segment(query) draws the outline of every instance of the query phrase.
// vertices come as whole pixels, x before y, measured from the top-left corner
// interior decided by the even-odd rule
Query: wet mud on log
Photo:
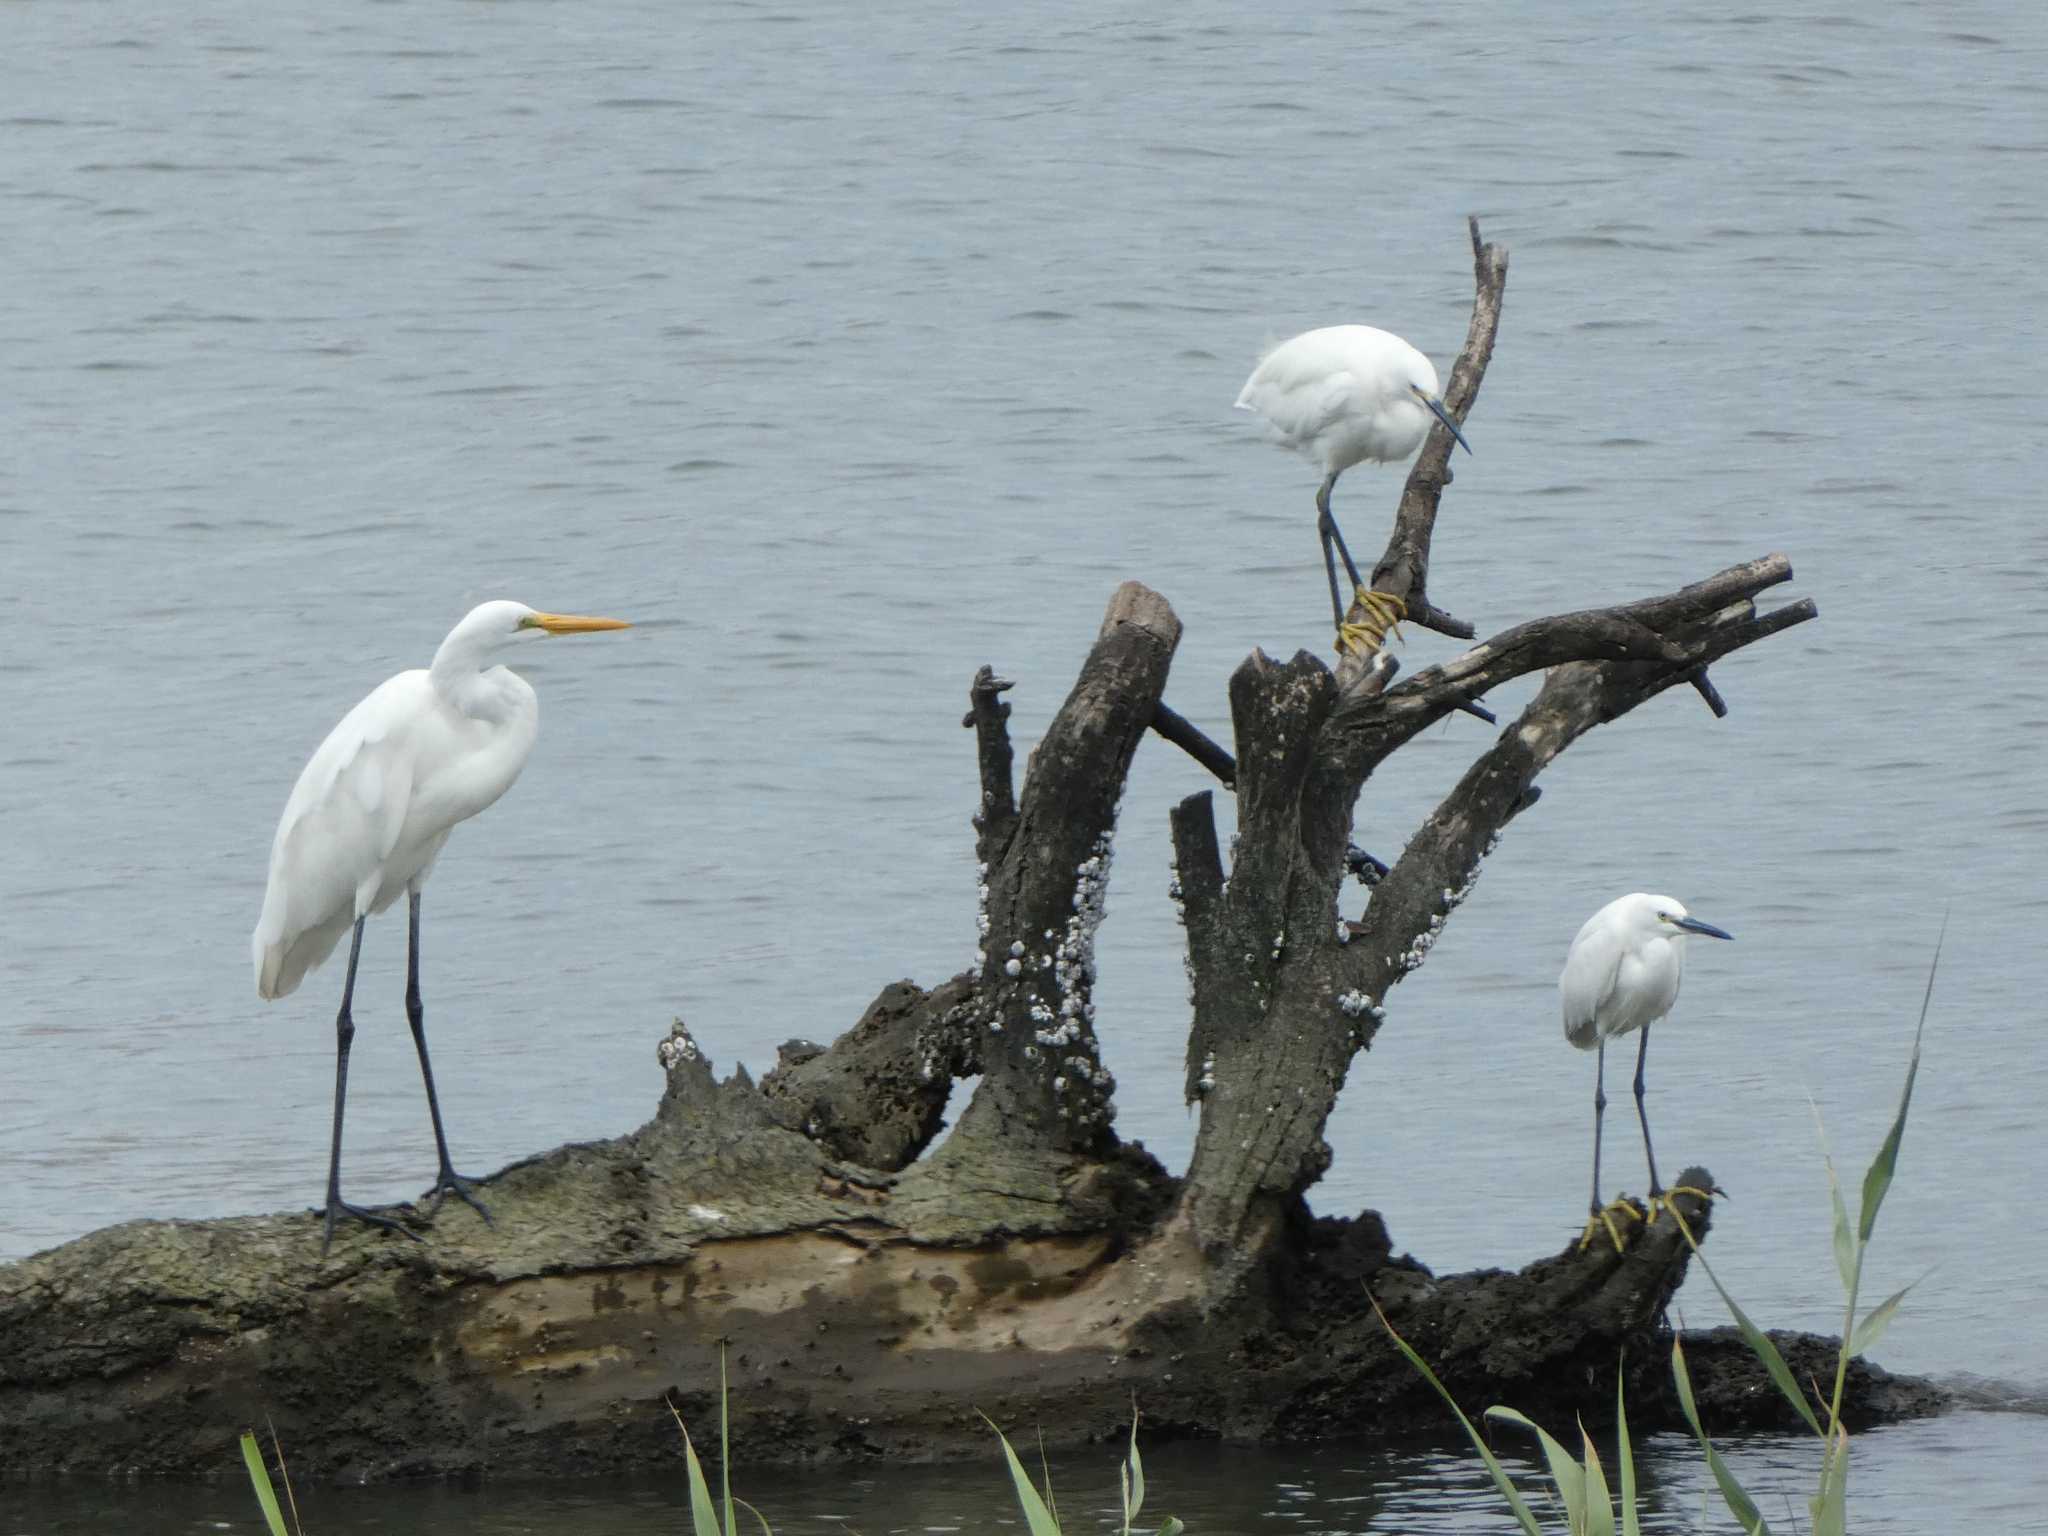
[[[444,1474],[547,1475],[675,1465],[671,1397],[694,1423],[711,1423],[721,1344],[729,1350],[735,1435],[753,1462],[985,1456],[984,1412],[1062,1443],[1115,1438],[1136,1395],[1156,1433],[1253,1439],[1402,1432],[1436,1420],[1427,1391],[1392,1351],[1369,1306],[1373,1296],[1467,1402],[1509,1400],[1541,1416],[1600,1418],[1614,1360],[1661,1361],[1656,1330],[1685,1258],[1668,1216],[1623,1254],[1571,1241],[1528,1268],[1439,1278],[1393,1249],[1380,1220],[1292,1220],[1290,1237],[1223,1306],[1202,1308],[1195,1275],[1164,1267],[1126,1239],[1166,1211],[1173,1186],[1139,1151],[1126,1150],[1078,1197],[1068,1231],[1009,1232],[1042,1219],[1007,1195],[946,1186],[925,1163],[896,1176],[837,1163],[776,1118],[776,1105],[739,1074],[721,1085],[680,1026],[662,1046],[669,1084],[654,1122],[626,1138],[560,1149],[490,1179],[497,1229],[456,1206],[419,1219],[425,1244],[353,1228],[320,1260],[317,1214],[118,1226],[0,1270],[0,1471],[201,1473],[231,1469],[238,1430],[272,1418],[302,1475],[356,1479]],[[1751,1423],[1775,1398],[1743,1351],[1709,1348],[1693,1357],[1702,1392]],[[1933,1411],[1940,1395],[1862,1371],[1852,1384],[1865,1417]],[[1647,1364],[1629,1390],[1653,1423],[1667,1395]],[[1688,1200],[1702,1236],[1712,1212]]]

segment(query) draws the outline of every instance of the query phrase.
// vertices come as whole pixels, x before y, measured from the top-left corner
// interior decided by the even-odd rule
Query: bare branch
[[[974,697],[983,732],[984,801],[995,813],[984,828],[982,941],[976,997],[987,1035],[982,1044],[983,1080],[947,1147],[949,1157],[965,1156],[977,1141],[1044,1150],[1054,1157],[1108,1142],[1112,1084],[1093,1029],[1094,933],[1103,913],[1117,805],[1138,743],[1155,716],[1182,627],[1165,598],[1136,582],[1126,582],[1112,595],[1096,642],[1075,683],[1032,754],[1021,796],[1013,809],[1005,803],[1009,749],[993,677],[978,677]],[[1004,829],[1000,844],[989,833],[996,825]]]
[[[974,977],[964,973],[929,993],[904,980],[884,988],[857,1023],[826,1049],[794,1042],[784,1046],[778,1066],[762,1078],[760,1091],[777,1121],[823,1145],[833,1156],[872,1170],[894,1171],[910,1165],[941,1127],[953,1079],[980,1071],[979,1036],[973,1025]]]
[[[1212,791],[1202,791],[1181,801],[1169,814],[1174,854],[1173,896],[1178,904],[1187,935],[1191,984],[1198,988],[1205,985],[1204,966],[1193,957],[1217,955],[1225,946],[1224,911],[1226,884],[1214,819]],[[1190,1028],[1185,1087],[1186,1102],[1193,1103],[1201,1094],[1207,1051],[1205,1037],[1199,1028]]]
[[[1681,659],[1581,661],[1556,667],[1518,719],[1473,764],[1427,820],[1374,892],[1357,941],[1348,947],[1350,980],[1376,1002],[1409,970],[1420,965],[1450,912],[1464,899],[1485,856],[1508,821],[1533,802],[1536,777],[1581,735],[1630,711],[1669,688],[1691,682],[1705,664],[1818,615],[1812,600],[1803,599],[1764,615],[1753,616],[1746,601],[1722,609],[1683,642]],[[1368,1042],[1377,1022],[1363,1033]]]
[[[1227,787],[1235,785],[1236,763],[1232,755],[1185,718],[1162,702],[1156,708],[1150,728],[1164,739],[1179,747]]]
[[[1012,780],[1013,752],[1006,727],[1011,708],[999,695],[1015,686],[1011,680],[996,677],[990,665],[980,667],[970,689],[970,709],[961,724],[976,731],[982,802],[973,820],[977,833],[977,856],[982,865],[992,865],[1002,858],[1016,825],[1017,813]]]
[[[1547,617],[1515,626],[1374,696],[1361,693],[1345,697],[1331,714],[1330,731],[1345,736],[1341,753],[1345,769],[1359,784],[1386,755],[1443,715],[1515,676],[1577,661],[1656,662],[1684,666],[1687,682],[1700,684],[1710,635],[1726,624],[1752,617],[1754,594],[1791,577],[1790,562],[1780,554],[1732,566],[1674,592],[1621,605]]]

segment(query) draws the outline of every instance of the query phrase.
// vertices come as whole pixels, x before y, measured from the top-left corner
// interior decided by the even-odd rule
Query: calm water
[[[1465,212],[1515,252],[1503,336],[1438,535],[1434,595],[1483,626],[1654,591],[1781,547],[1824,617],[1720,668],[1730,720],[1674,695],[1575,748],[1391,1013],[1340,1107],[1320,1208],[1384,1210],[1398,1242],[1441,1268],[1518,1263],[1557,1244],[1582,1208],[1591,1064],[1560,1041],[1552,982],[1576,924],[1620,890],[1665,889],[1739,937],[1697,960],[1651,1071],[1666,1163],[1705,1162],[1732,1194],[1713,1243],[1720,1270],[1761,1319],[1831,1328],[1834,1290],[1811,1102],[1856,1168],[1883,1132],[1941,912],[1955,912],[1903,1172],[1879,1236],[1873,1295],[1932,1270],[1879,1353],[1890,1364],[2048,1390],[2034,1183],[2043,1147],[2048,641],[2040,499],[2048,25],[2025,3],[1683,13],[1651,26],[1636,8],[1381,8],[1183,4],[1104,20],[1100,8],[588,3],[331,7],[15,5],[0,11],[0,196],[11,235],[0,322],[0,1257],[132,1217],[273,1210],[320,1192],[337,972],[275,1006],[253,997],[247,951],[274,820],[301,761],[347,705],[487,596],[638,619],[634,632],[523,653],[546,704],[542,744],[517,791],[454,841],[426,899],[426,991],[458,1159],[469,1168],[639,1124],[660,1092],[653,1046],[678,1013],[721,1062],[763,1067],[790,1034],[830,1037],[888,980],[947,977],[972,954],[972,747],[957,719],[977,663],[1012,674],[1021,746],[1057,705],[1117,580],[1156,585],[1188,622],[1171,701],[1220,735],[1226,675],[1248,649],[1327,645],[1306,464],[1275,453],[1228,404],[1262,343],[1315,323],[1377,320],[1448,362],[1470,305]],[[1179,1096],[1184,984],[1166,887],[1166,812],[1200,771],[1154,742],[1126,795],[1099,1003],[1126,1131],[1178,1167],[1194,1133]],[[2023,1528],[2048,1438],[2040,1419],[1973,1418],[1872,1436],[1858,1471],[1859,1529]],[[347,1172],[356,1199],[423,1188],[432,1153],[401,1013],[403,925],[380,923],[365,944]],[[1218,1525],[1428,1526],[1337,1452],[1160,1463],[1161,1504]],[[1362,840],[1389,854],[1488,736],[1460,718],[1400,755],[1361,807]],[[427,1524],[491,1530],[651,1529],[655,1514],[497,1490],[431,1496]],[[983,1509],[986,1482],[905,1477],[785,1515],[917,1530]],[[1358,470],[1338,498],[1354,540],[1377,544],[1396,478]],[[1637,1177],[1625,1116],[1613,1167]]]
[[[1513,1525],[1477,1458],[1332,1444],[1268,1451],[1246,1448],[1219,1457],[1214,1446],[1160,1447],[1145,1455],[1147,1517],[1180,1516],[1193,1532],[1257,1532],[1269,1536],[1341,1536],[1369,1532],[1513,1530]],[[688,1530],[688,1488],[678,1475],[606,1485],[324,1488],[299,1490],[300,1512],[310,1530],[326,1533],[435,1532],[455,1536],[669,1536]],[[1006,1471],[994,1463],[886,1470],[734,1471],[735,1496],[759,1502],[778,1536],[941,1536],[999,1528],[1023,1532]],[[1974,1415],[1885,1431],[1871,1438],[1869,1461],[1882,1463],[1883,1495],[1859,1500],[1855,1530],[1875,1536],[1908,1536],[1955,1527],[1929,1522],[1926,1511],[1966,1507],[1987,1532],[2039,1530],[2039,1487],[1957,1489],[1952,1479],[1961,1458],[2022,1457],[2039,1421],[2003,1415]],[[170,1487],[157,1483],[7,1487],[16,1509],[0,1516],[0,1536],[101,1536],[109,1530],[185,1533],[261,1530],[245,1483]],[[1698,1519],[1709,1491],[1693,1441],[1659,1435],[1636,1447],[1645,1530],[1661,1534],[1732,1527]],[[1765,1507],[1780,1531],[1803,1529],[1814,1464],[1807,1447],[1735,1440],[1726,1447],[1730,1462]],[[1072,1531],[1115,1531],[1119,1514],[1113,1450],[1053,1456],[1049,1464],[1060,1513]],[[1499,1453],[1546,1517],[1539,1473],[1503,1442]]]

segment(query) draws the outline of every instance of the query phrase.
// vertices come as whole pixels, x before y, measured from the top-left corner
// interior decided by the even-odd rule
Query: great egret
[[[337,1027],[337,1058],[323,1253],[331,1242],[338,1213],[402,1232],[400,1223],[341,1201],[338,1176],[349,1050],[354,1032],[350,1007],[365,922],[409,893],[407,1012],[426,1089],[440,1163],[432,1196],[454,1193],[489,1220],[489,1213],[452,1168],[425,1041],[418,975],[420,891],[453,827],[494,803],[516,780],[532,749],[539,721],[534,688],[505,666],[486,666],[502,648],[520,640],[629,627],[624,621],[540,612],[514,602],[494,600],[475,607],[446,635],[428,669],[401,671],[360,701],[327,736],[300,773],[276,830],[262,912],[251,939],[257,994],[268,1001],[290,994],[354,927]]]
[[[1641,1034],[1633,1089],[1649,1168],[1649,1198],[1641,1219],[1649,1219],[1666,1194],[1659,1182],[1644,1107],[1644,1066],[1649,1026],[1669,1013],[1679,992],[1688,933],[1729,940],[1733,935],[1689,915],[1684,905],[1667,896],[1634,893],[1609,902],[1586,921],[1573,941],[1558,983],[1566,1037],[1575,1048],[1597,1050],[1591,1213],[1582,1245],[1591,1239],[1595,1222],[1603,1224],[1619,1249],[1621,1241],[1601,1199],[1599,1173],[1601,1125],[1604,1108],[1604,1045],[1608,1038],[1633,1032]],[[1616,1203],[1633,1219],[1638,1213],[1624,1201]]]
[[[1341,651],[1377,646],[1387,628],[1406,613],[1399,599],[1366,588],[1330,510],[1330,494],[1342,471],[1363,461],[1390,462],[1404,459],[1422,443],[1435,419],[1470,453],[1471,449],[1444,406],[1434,367],[1422,353],[1400,337],[1374,327],[1353,324],[1312,329],[1279,344],[1265,354],[1244,385],[1234,405],[1264,417],[1284,443],[1319,463],[1326,473],[1317,493],[1318,525]],[[1332,550],[1333,542],[1361,603],[1373,617],[1370,625],[1347,625]]]

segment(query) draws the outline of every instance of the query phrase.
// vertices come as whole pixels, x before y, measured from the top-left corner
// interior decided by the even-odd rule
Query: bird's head
[[[509,644],[551,636],[628,628],[627,621],[538,611],[517,602],[496,599],[473,608],[451,631],[437,652],[435,666],[443,672],[480,668],[490,656]]]
[[[1732,940],[1733,936],[1722,929],[1691,916],[1685,906],[1673,898],[1657,895],[1643,895],[1637,899],[1637,920],[1648,930],[1681,941],[1686,934],[1694,933],[1723,940]]]
[[[1458,425],[1453,421],[1438,390],[1434,371],[1427,368],[1426,359],[1423,367],[1407,380],[1407,389],[1410,395],[1443,424],[1460,446],[1464,447],[1469,456],[1472,451]]]

